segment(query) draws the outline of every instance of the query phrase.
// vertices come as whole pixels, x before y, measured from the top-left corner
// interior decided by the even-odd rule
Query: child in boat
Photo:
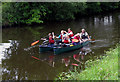
[[[86,41],[91,40],[88,34],[85,30],[86,29],[82,29],[80,34],[80,38],[85,42]]]
[[[70,36],[69,38],[68,34],[65,34],[62,38],[62,42],[66,44],[69,44],[70,42]]]
[[[72,39],[73,46],[74,45],[76,45],[82,43],[80,36],[80,34],[78,32],[75,36],[74,34],[74,39]]]
[[[61,30],[61,34],[57,37],[55,37],[61,39],[57,41],[57,45],[58,43],[62,43],[62,37],[65,35],[64,30]]]
[[[41,40],[49,41],[48,47],[49,46],[53,46],[55,41],[54,40],[54,32],[50,33],[49,33],[47,38],[41,38]]]
[[[71,39],[74,35],[71,29],[69,27],[68,30],[68,34]]]
[[[52,31],[52,35],[50,32],[49,35],[49,44],[54,44],[54,33]]]

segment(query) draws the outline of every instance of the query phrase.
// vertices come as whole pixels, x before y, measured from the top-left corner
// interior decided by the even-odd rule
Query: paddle
[[[36,41],[32,43],[31,42],[31,46],[33,46],[39,42],[41,41],[38,40]],[[45,38],[41,38],[41,40],[45,40],[43,43],[47,41],[49,41]],[[54,37],[55,37],[54,32],[52,32],[53,36]]]
[[[73,42],[78,42],[80,41],[76,39],[72,39]]]
[[[31,42],[31,46],[33,46],[39,42],[41,41],[39,40],[36,41],[32,43]],[[46,40],[44,42],[48,41],[44,38],[41,38],[41,40]]]
[[[31,42],[31,46],[33,46],[39,42],[39,40],[36,41],[32,43]]]

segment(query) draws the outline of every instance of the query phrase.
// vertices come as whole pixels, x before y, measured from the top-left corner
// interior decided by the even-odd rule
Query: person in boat
[[[57,37],[55,37],[61,39],[57,41],[57,44],[62,43],[62,38],[65,34],[64,30],[61,30],[61,34]]]
[[[68,30],[68,34],[71,39],[74,35],[71,29],[69,27]]]
[[[53,46],[55,41],[54,40],[54,36],[55,38],[54,33],[54,32],[50,33],[49,33],[47,38],[41,38],[41,40],[49,41],[49,45]]]
[[[54,44],[54,32],[51,33],[53,34],[49,33],[49,44]]]
[[[62,42],[66,44],[69,44],[71,42],[70,39],[69,35],[65,32],[66,33],[62,38]]]
[[[83,42],[84,40],[84,42],[88,40],[91,40],[88,34],[85,30],[86,29],[82,29],[80,34],[80,38],[81,38]]]
[[[78,32],[75,36],[74,34],[74,39],[72,39],[73,46],[74,45],[75,45],[79,44],[83,42],[80,37],[80,34]]]
[[[62,43],[66,43],[70,42],[69,37],[67,32],[63,30],[61,30],[61,34],[57,37],[55,37],[61,39],[57,41],[57,44]],[[68,41],[67,42],[67,40],[68,40]]]

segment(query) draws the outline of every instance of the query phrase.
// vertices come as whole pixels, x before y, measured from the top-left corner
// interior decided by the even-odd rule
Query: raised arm
[[[53,38],[55,38],[54,32],[52,32]]]
[[[41,40],[48,40],[45,38],[41,38]]]

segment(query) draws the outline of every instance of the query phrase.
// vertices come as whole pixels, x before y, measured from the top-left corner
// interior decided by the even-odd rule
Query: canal
[[[66,72],[74,69],[75,65],[71,64],[75,64],[79,65],[80,69],[83,70],[85,69],[85,64],[87,60],[94,60],[105,54],[104,52],[108,50],[110,49],[108,48],[114,47],[118,43],[119,35],[118,29],[120,24],[120,11],[115,11],[117,12],[112,13],[95,16],[81,18],[77,20],[72,21],[60,22],[53,22],[45,23],[45,25],[37,26],[29,26],[4,28],[2,30],[2,43],[0,43],[0,57],[3,61],[0,61],[0,66],[2,63],[2,80],[54,80],[57,76],[58,74],[62,72]],[[77,50],[64,53],[58,55],[54,55],[53,52],[51,52],[39,53],[39,45],[44,41],[41,41],[37,44],[35,46],[31,46],[31,43],[37,40],[40,40],[40,38],[44,37],[50,32],[55,32],[56,35],[60,34],[60,32],[62,29],[67,31],[68,28],[72,28],[71,29],[74,33],[75,34],[81,31],[82,27],[83,29],[84,27],[91,37],[96,41],[95,43],[91,43],[86,46],[82,48]],[[75,54],[80,56],[77,57],[79,58],[74,58]],[[39,59],[32,58],[35,57]]]

